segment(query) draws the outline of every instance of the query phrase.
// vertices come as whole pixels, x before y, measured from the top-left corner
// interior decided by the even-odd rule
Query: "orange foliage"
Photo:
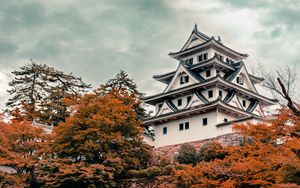
[[[188,166],[182,166],[182,169],[175,170],[174,180],[177,186],[184,187],[299,187],[300,181],[300,138],[296,134],[300,129],[300,122],[299,117],[294,116],[289,109],[282,108],[279,114],[267,121],[256,124],[247,123],[235,125],[234,128],[240,134],[244,135],[243,143],[239,146],[222,148],[226,153],[225,159],[217,159],[209,162],[201,161],[196,167]]]
[[[14,121],[10,123],[5,123],[2,121],[0,121],[0,165],[9,166],[15,169],[19,173],[28,172],[32,169],[34,165],[39,159],[47,147],[46,142],[44,142],[47,138],[47,136],[41,128],[37,128],[33,126],[27,122],[20,122]]]

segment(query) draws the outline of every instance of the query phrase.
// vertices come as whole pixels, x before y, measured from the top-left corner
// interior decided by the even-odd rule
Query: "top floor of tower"
[[[194,28],[191,33],[189,37],[181,49],[177,52],[169,52],[169,56],[177,60],[185,62],[191,64],[196,64],[207,60],[212,58],[216,56],[222,61],[226,62],[226,63],[231,65],[233,62],[240,61],[247,58],[249,55],[242,53],[238,52],[228,47],[223,44],[220,37],[215,38],[214,36],[210,37],[203,33],[199,31],[196,24],[195,24]]]

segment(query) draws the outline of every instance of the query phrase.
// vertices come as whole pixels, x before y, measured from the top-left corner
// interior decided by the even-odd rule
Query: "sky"
[[[121,70],[126,71],[136,82],[140,91],[149,95],[163,91],[164,85],[152,79],[153,75],[175,70],[179,62],[168,56],[168,52],[179,51],[187,39],[196,23],[200,31],[210,36],[220,36],[224,44],[239,52],[250,54],[245,63],[248,68],[256,66],[258,61],[264,65],[267,70],[275,70],[281,67],[298,65],[297,69],[300,73],[300,0],[253,0],[249,1],[229,0],[110,0],[50,0],[0,0],[0,94],[1,100],[0,105],[2,109],[8,97],[8,83],[12,78],[11,71],[16,70],[31,60],[48,65],[83,78],[87,83],[91,83],[94,88],[110,79]]]

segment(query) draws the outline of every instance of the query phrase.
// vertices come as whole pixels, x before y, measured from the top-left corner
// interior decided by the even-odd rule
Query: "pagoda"
[[[266,107],[274,104],[278,101],[266,97],[258,93],[255,85],[265,80],[248,73],[244,61],[249,55],[240,53],[224,45],[220,38],[210,37],[200,32],[195,24],[194,29],[180,51],[169,53],[169,56],[179,61],[179,65],[175,71],[159,75],[154,75],[152,78],[167,85],[161,93],[150,96],[146,96],[141,99],[146,103],[155,106],[155,115],[144,119],[143,124],[153,127],[155,135],[154,147],[159,147],[201,140],[214,137],[225,134],[232,133],[232,123],[237,122],[244,122],[248,121],[255,122],[262,121],[265,117],[263,110]]]

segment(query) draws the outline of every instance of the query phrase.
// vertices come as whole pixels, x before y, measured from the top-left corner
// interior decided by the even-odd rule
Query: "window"
[[[189,76],[187,75],[182,75],[180,78],[180,84],[188,83],[189,81]]]
[[[199,62],[203,61],[203,57],[202,54],[198,56],[198,60]]]
[[[206,77],[210,77],[211,75],[211,70],[207,70],[206,73]]]
[[[206,126],[208,123],[208,119],[207,118],[203,118],[202,121],[203,126]]]
[[[216,74],[219,74],[221,72],[218,70],[216,70]]]
[[[243,107],[246,107],[246,101],[244,100],[242,100]]]
[[[158,105],[158,111],[162,108],[163,104],[162,103]]]
[[[228,122],[228,119],[226,118],[224,118],[224,122]]]
[[[203,54],[203,60],[207,60],[208,58],[208,53],[204,53],[206,54]]]
[[[204,61],[208,59],[208,53],[203,53],[205,54],[202,54],[198,56],[198,60],[199,62]]]
[[[188,104],[191,100],[192,96],[188,96],[187,98],[187,102]]]
[[[185,130],[189,129],[189,122],[185,122]]]
[[[182,104],[182,99],[178,99],[177,102],[177,106],[181,106]]]
[[[243,77],[242,76],[238,76],[236,80],[238,84],[243,85],[244,81]]]
[[[180,131],[184,129],[184,124],[182,123],[179,124],[179,129]]]
[[[223,59],[223,56],[219,55],[221,61],[223,61],[224,57]]]
[[[209,90],[208,93],[208,97],[211,98],[213,97],[213,90]]]
[[[219,90],[219,97],[222,98],[222,93],[223,95],[222,91]]]
[[[185,62],[189,64],[193,64],[193,58],[189,58],[191,59],[186,59]]]
[[[167,134],[167,127],[164,127],[163,130],[163,134]]]

